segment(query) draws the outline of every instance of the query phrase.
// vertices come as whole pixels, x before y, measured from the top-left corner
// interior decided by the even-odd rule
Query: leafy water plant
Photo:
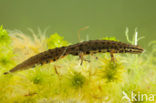
[[[11,43],[11,38],[8,34],[8,33],[4,28],[3,30],[3,26],[0,26],[0,70],[1,72],[7,70],[8,67],[9,69],[14,62],[10,59],[12,59],[14,55],[13,54],[13,49]]]
[[[117,82],[121,80],[122,76],[121,77],[122,73],[123,71],[124,73],[123,68],[124,68],[122,64],[117,62],[111,62],[110,60],[104,59],[106,60],[102,60],[103,64],[103,66],[102,64],[100,69],[102,70],[100,70],[101,76],[104,80],[105,78],[107,82],[113,82],[117,81]]]
[[[68,46],[69,44],[69,42],[65,41],[63,37],[59,36],[58,33],[56,33],[52,34],[48,39],[47,37],[47,41],[48,49],[52,49],[57,47]]]
[[[9,34],[8,36],[8,32],[4,29],[3,28],[2,24],[0,27],[0,45],[3,46],[1,45],[6,45],[10,44],[11,40]]]
[[[71,83],[74,88],[80,88],[84,85],[85,81],[86,78],[80,73],[74,72],[73,76],[71,76]]]
[[[34,34],[33,39],[25,34],[19,32],[13,33],[10,37],[6,30],[1,28],[0,35],[5,35],[3,42],[1,45],[0,58],[0,103],[57,103],[61,102],[70,103],[100,103],[105,102],[103,103],[137,102],[151,102],[151,101],[144,99],[139,101],[138,96],[136,96],[134,100],[131,97],[132,91],[138,95],[145,93],[149,96],[149,94],[156,94],[156,68],[155,61],[156,59],[155,54],[156,50],[155,47],[156,45],[153,41],[152,46],[154,46],[151,53],[147,52],[137,56],[131,55],[115,54],[115,62],[111,62],[110,55],[106,53],[104,54],[99,54],[84,56],[91,61],[89,62],[84,61],[83,65],[80,65],[80,61],[77,57],[69,55],[62,59],[58,61],[43,65],[39,65],[33,68],[28,70],[20,71],[7,75],[3,75],[4,72],[10,69],[17,64],[30,57],[36,54],[49,48],[53,48],[58,47],[69,45],[69,42],[65,41],[58,33],[53,34],[48,38],[44,35],[37,37]],[[123,99],[125,93],[129,99]],[[138,42],[135,38],[132,43]],[[2,45],[7,45],[5,50]],[[4,51],[8,51],[5,55]],[[15,63],[11,63],[14,59]]]

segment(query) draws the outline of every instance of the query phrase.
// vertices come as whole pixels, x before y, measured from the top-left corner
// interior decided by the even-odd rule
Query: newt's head
[[[127,49],[127,52],[136,54],[141,53],[145,50],[144,49],[138,46],[134,45],[133,46]]]

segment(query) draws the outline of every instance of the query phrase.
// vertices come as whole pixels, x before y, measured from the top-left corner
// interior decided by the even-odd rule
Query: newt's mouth
[[[130,51],[132,52],[130,53],[141,53],[145,50],[144,49],[138,46]]]

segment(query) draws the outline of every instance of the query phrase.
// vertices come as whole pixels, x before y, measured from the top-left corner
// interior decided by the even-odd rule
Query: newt
[[[29,58],[23,62],[19,64],[10,70],[9,72],[5,72],[4,74],[9,74],[7,73],[14,72],[20,70],[25,70],[34,67],[36,65],[40,64],[42,65],[46,63],[53,62],[54,62],[68,55],[70,55],[79,56],[81,60],[81,65],[85,59],[84,60],[84,55],[86,55],[98,53],[104,53],[109,52],[111,57],[111,60],[114,61],[114,53],[129,53],[136,54],[141,53],[145,50],[144,49],[138,46],[125,43],[119,42],[120,41],[104,40],[89,40],[91,41],[86,41],[71,45],[67,46],[65,46],[53,49],[50,49],[46,51],[40,53],[36,55]]]

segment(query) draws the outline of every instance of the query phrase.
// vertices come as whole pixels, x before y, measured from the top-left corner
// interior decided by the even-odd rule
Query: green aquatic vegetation
[[[12,67],[10,66],[14,63],[13,60],[11,60],[14,55],[13,54],[13,49],[11,43],[11,38],[8,34],[8,33],[4,28],[3,30],[3,26],[0,26],[0,71],[4,71],[9,69],[6,68]]]
[[[106,79],[107,82],[119,81],[121,78],[122,72],[124,72],[123,69],[123,67],[121,63],[116,62],[112,62],[109,60],[103,60],[104,64],[103,62],[103,66],[102,64],[101,66],[100,70],[101,69],[100,73],[101,73],[102,78]]]
[[[3,26],[0,26],[0,46],[6,45],[10,44],[11,40],[9,36],[7,31],[4,29],[3,30]]]
[[[47,44],[49,49],[53,49],[53,48],[65,46],[69,45],[69,42],[65,41],[63,37],[59,36],[58,33],[55,33],[51,35],[47,40]]]
[[[136,27],[135,30],[135,31],[131,41],[129,38],[129,33],[128,35],[129,31],[128,27],[127,27],[125,32],[125,36],[126,36],[128,42],[134,45],[137,45],[138,41],[144,38],[143,36],[138,38],[138,32]]]
[[[119,41],[115,38],[117,37],[103,37],[102,40],[110,40]]]
[[[71,77],[71,84],[74,88],[78,89],[76,88],[80,88],[84,85],[86,78],[80,73],[74,72],[73,75],[71,75],[70,79]]]
[[[6,35],[0,48],[0,103],[56,103],[61,102],[70,103],[103,103],[101,102],[110,103],[119,103],[132,102],[145,102],[150,103],[150,101],[146,101],[145,97],[143,101],[132,101],[131,97],[132,91],[137,95],[134,99],[139,100],[138,96],[142,94],[147,94],[148,97],[151,94],[156,94],[156,62],[155,64],[156,56],[155,57],[156,49],[156,42],[151,42],[150,47],[152,44],[152,49],[149,54],[149,51],[143,53],[139,55],[127,54],[115,54],[115,62],[112,62],[109,53],[104,53],[92,55],[85,56],[85,58],[90,60],[90,62],[84,61],[82,66],[78,57],[69,55],[55,62],[43,65],[37,65],[36,67],[6,75],[3,75],[4,72],[10,69],[17,64],[30,57],[36,54],[49,48],[53,48],[57,47],[66,46],[71,44],[62,38],[58,33],[53,34],[49,37],[40,37],[32,36],[36,39],[32,39],[24,34],[16,33],[9,36],[5,29],[1,29],[1,34]],[[137,33],[135,33],[135,39],[132,40],[131,43],[136,44],[138,41],[137,37]],[[130,98],[123,100],[124,93]],[[112,40],[112,38],[104,38],[108,40]],[[154,102],[156,101],[156,96]],[[12,62],[16,62],[16,64]]]

